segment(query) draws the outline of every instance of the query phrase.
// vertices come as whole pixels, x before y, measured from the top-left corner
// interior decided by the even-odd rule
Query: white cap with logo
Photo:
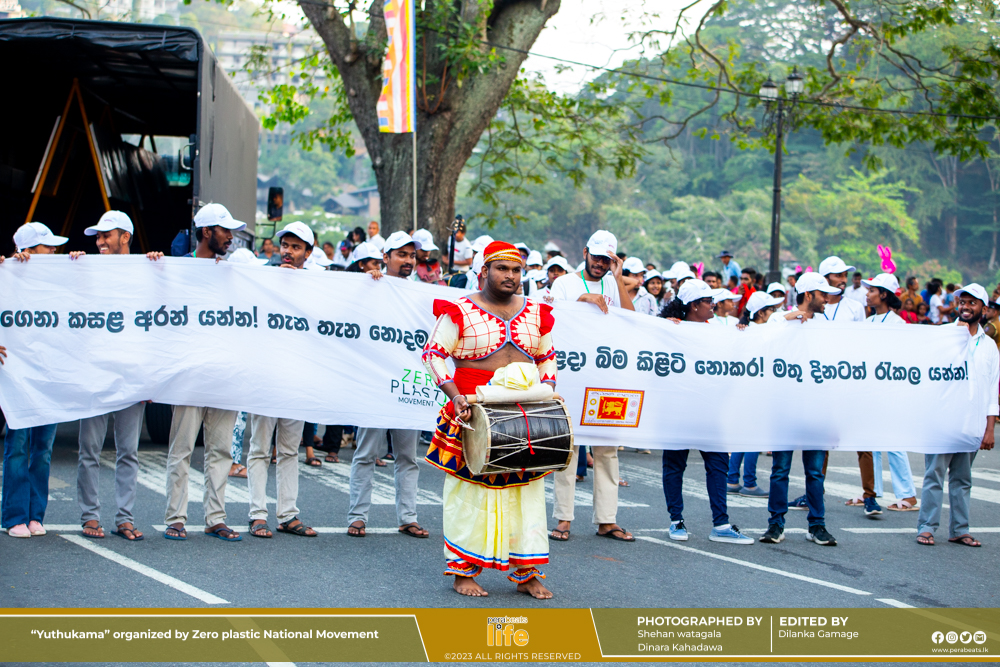
[[[259,258],[250,250],[246,248],[238,248],[227,254],[226,261],[231,264],[246,264],[263,265],[269,262],[268,258]]]
[[[287,234],[291,234],[299,238],[311,247],[315,245],[315,236],[313,231],[306,225],[302,222],[296,221],[288,224],[280,231],[275,235],[279,239]]]
[[[862,284],[867,287],[878,287],[889,291],[890,293],[895,294],[899,289],[898,279],[892,273],[882,273],[869,280],[861,280]]]
[[[734,293],[726,288],[721,288],[718,293],[713,298],[713,302],[717,304],[725,300],[731,300],[738,301],[742,299],[742,295]]]
[[[540,252],[536,250],[529,251],[529,253],[525,261],[526,266],[540,265],[544,264],[543,263],[542,257]]]
[[[573,272],[573,268],[563,256],[559,255],[554,257],[545,264],[544,269],[547,272],[550,268],[558,266],[568,273]]]
[[[694,301],[705,298],[713,298],[725,291],[720,289],[713,289],[704,281],[693,278],[684,283],[679,289],[677,297],[683,304],[687,305]]]
[[[613,234],[605,230],[597,230],[589,239],[587,245],[588,253],[592,255],[611,257],[615,256],[617,251],[617,239]]]
[[[783,303],[784,299],[780,297],[771,297],[768,293],[757,291],[752,294],[747,301],[746,308],[751,318],[761,309],[778,305]]]
[[[352,252],[351,257],[351,262],[364,261],[370,259],[376,259],[380,261],[383,259],[383,254],[376,244],[369,242],[362,242],[357,245]]]
[[[493,237],[486,235],[482,235],[474,240],[472,247],[472,251],[477,254],[479,254],[483,252],[487,246],[494,242]]]
[[[963,292],[981,301],[987,306],[989,302],[989,297],[984,287],[977,283],[972,283],[955,291],[955,296],[956,300]]]
[[[383,253],[387,254],[395,250],[403,247],[412,243],[416,249],[419,245],[416,240],[407,233],[403,231],[395,231],[385,241],[382,248]]]
[[[645,266],[639,258],[635,257],[628,257],[623,263],[622,268],[633,274],[640,273],[644,273],[646,270]]]
[[[98,232],[108,232],[117,229],[131,233],[134,233],[134,227],[132,222],[128,215],[121,211],[113,210],[103,213],[96,225],[89,227],[84,230],[84,234],[88,236],[96,236]]]
[[[214,203],[209,203],[202,207],[194,217],[194,225],[199,228],[211,226],[220,226],[233,231],[238,231],[246,228],[246,224],[234,219],[226,207],[220,204]]]
[[[779,291],[783,294],[785,294],[786,290],[781,283],[777,282],[773,282],[769,284],[765,290],[766,293],[771,294],[772,292]]]
[[[839,294],[841,290],[831,286],[823,276],[815,272],[806,272],[801,275],[796,284],[796,289],[799,294],[814,291],[820,291],[829,294]]]
[[[426,229],[419,229],[413,233],[412,238],[418,249],[429,252],[432,251],[439,250],[439,247],[434,243],[432,233]]]
[[[819,266],[818,273],[823,276],[847,272],[855,270],[855,267],[847,265],[842,259],[836,256],[830,256],[822,261]]]
[[[644,280],[644,284],[647,283],[654,278],[658,278],[663,279],[663,277],[657,270],[653,269],[649,270],[645,273]]]
[[[18,250],[22,251],[39,245],[54,246],[64,245],[68,240],[66,237],[54,235],[48,227],[42,223],[36,222],[30,222],[24,224],[15,231],[13,238],[15,244]]]

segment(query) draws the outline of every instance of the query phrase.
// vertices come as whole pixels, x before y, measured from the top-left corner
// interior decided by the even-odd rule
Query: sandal
[[[392,453],[388,453],[384,458],[384,460],[389,461],[395,461],[395,457]]]
[[[627,537],[626,531],[620,528],[614,528],[604,533],[597,532],[596,535],[603,537],[607,537],[618,541],[631,542],[635,542],[635,536]],[[617,532],[621,535],[616,535]]]
[[[247,478],[247,470],[246,466],[239,464],[234,463],[231,467],[230,471],[228,476],[232,478]]]
[[[586,477],[585,476],[577,475],[576,476],[576,482],[581,482],[585,481]]]
[[[206,528],[204,533],[209,536],[216,537],[225,541],[233,542],[242,540],[242,536],[231,529],[224,524],[220,523]]]
[[[863,507],[864,505],[864,498],[854,498],[844,502],[845,506],[849,506],[854,507],[854,506]]]
[[[624,479],[620,478],[617,484],[621,487],[628,487],[630,486],[628,482]]]
[[[917,535],[916,540],[918,544],[922,545],[931,546],[935,545],[933,534],[925,532]]]
[[[268,526],[266,521],[257,519],[249,522],[249,533],[253,536],[261,538],[271,538],[273,535]]]
[[[333,453],[329,453],[325,458],[325,462],[330,463],[341,463],[338,455]]]
[[[892,511],[904,512],[919,511],[919,507],[905,500],[900,500],[887,506],[886,509]]]
[[[980,547],[983,545],[969,534],[965,534],[960,536],[947,539],[949,543],[958,544],[970,547]]]
[[[413,537],[420,538],[429,538],[429,532],[424,529],[415,522],[413,522],[399,527],[399,533]]]
[[[348,536],[356,537],[360,537],[362,538],[366,536],[365,525],[362,521],[356,521],[348,526],[347,531]],[[354,525],[359,524],[361,525]]]
[[[115,531],[111,533],[129,541],[140,541],[144,539],[144,535],[135,529],[133,524],[126,522],[117,526]]]
[[[306,459],[306,464],[310,466],[317,467],[322,467],[323,463],[321,459],[315,457],[311,457]]]
[[[568,541],[570,537],[570,530],[560,530],[554,528],[550,533],[549,538],[556,541]]]
[[[186,529],[182,523],[175,523],[168,526],[164,532],[165,539],[183,541],[188,539]]]
[[[378,467],[387,467],[387,465],[381,458],[377,458],[374,464]]]
[[[83,536],[92,539],[103,539],[105,535],[102,527],[97,520],[90,520],[82,524]],[[88,534],[88,530],[93,532],[89,533]]]
[[[282,532],[305,537],[315,537],[319,535],[312,528],[305,526],[296,516],[293,519],[279,524],[277,528],[278,532]]]

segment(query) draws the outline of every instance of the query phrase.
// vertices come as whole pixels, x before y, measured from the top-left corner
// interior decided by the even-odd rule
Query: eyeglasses
[[[704,305],[713,305],[713,300],[710,296],[705,298],[697,299],[691,305],[699,304]]]

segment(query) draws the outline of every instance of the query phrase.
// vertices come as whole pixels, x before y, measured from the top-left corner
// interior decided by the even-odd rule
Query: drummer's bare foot
[[[533,578],[523,583],[517,585],[518,592],[528,594],[537,599],[551,599],[553,596],[552,592],[545,588],[537,577],[533,577]]]
[[[488,596],[488,592],[484,589],[471,577],[457,576],[456,574],[453,586],[454,590],[460,594],[475,597],[484,597]]]

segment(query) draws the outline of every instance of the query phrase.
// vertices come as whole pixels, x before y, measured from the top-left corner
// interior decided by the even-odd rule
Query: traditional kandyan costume
[[[548,544],[543,477],[549,472],[518,472],[490,475],[472,475],[463,458],[462,427],[456,422],[453,402],[449,402],[440,410],[435,431],[425,460],[446,472],[443,517],[445,575],[476,576],[485,568],[515,571],[507,576],[512,582],[523,583],[534,577],[546,578],[538,567],[548,563]],[[434,300],[434,311],[437,321],[422,356],[423,362],[439,387],[453,381],[460,394],[475,394],[477,387],[489,384],[495,377],[503,377],[504,368],[495,372],[459,367],[453,377],[445,360],[450,356],[457,360],[480,360],[488,357],[510,343],[534,361],[538,374],[530,382],[556,383],[555,353],[550,334],[554,321],[550,306],[526,300],[520,312],[508,321],[484,310],[467,296],[454,301]],[[517,249],[511,244],[495,242],[484,250],[484,264],[500,260],[523,262]]]

